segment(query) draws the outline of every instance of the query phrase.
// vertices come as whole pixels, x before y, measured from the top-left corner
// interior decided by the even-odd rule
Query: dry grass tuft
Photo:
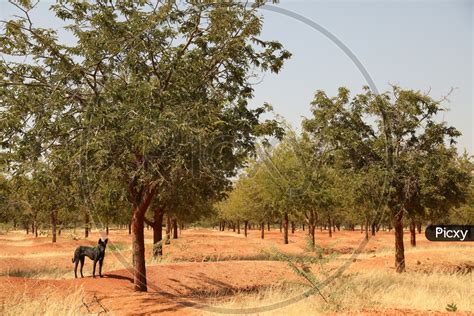
[[[430,275],[413,273],[398,274],[382,271],[377,271],[373,273],[359,274],[341,277],[321,291],[327,301],[326,303],[318,294],[313,295],[298,302],[280,309],[262,313],[258,315],[307,315],[310,310],[314,314],[337,312],[350,312],[366,310],[380,310],[398,308],[422,311],[445,311],[448,304],[454,303],[459,311],[474,311],[474,290],[473,275],[451,274],[434,273]],[[210,305],[228,308],[244,308],[264,306],[287,300],[304,292],[306,288],[299,286],[295,286],[284,289],[278,288],[270,288],[264,289],[254,294],[237,294],[230,298],[221,299],[217,298],[212,301]]]
[[[1,302],[0,309],[0,314],[7,316],[26,315],[59,315],[63,316],[83,314],[89,312],[85,303],[84,297],[84,292],[82,288],[68,295],[61,299],[58,299],[58,294],[54,289],[48,288],[43,291],[40,295],[33,297],[26,292],[18,293],[6,298]]]
[[[25,269],[22,268],[8,269],[3,272],[0,272],[0,276],[21,277],[25,278],[40,279],[60,279],[73,278],[74,274],[72,269],[67,269],[55,267],[44,266],[44,267],[35,268],[33,269],[29,268]]]

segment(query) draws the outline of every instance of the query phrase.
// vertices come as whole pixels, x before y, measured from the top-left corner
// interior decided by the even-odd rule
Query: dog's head
[[[103,241],[102,241],[101,237],[98,242],[98,246],[101,251],[103,252],[105,251],[108,240],[108,238],[107,238]]]

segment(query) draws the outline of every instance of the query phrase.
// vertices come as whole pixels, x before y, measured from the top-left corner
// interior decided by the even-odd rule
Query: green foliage
[[[59,30],[37,28],[30,19],[30,2],[14,4],[23,16],[4,23],[0,37],[0,53],[7,57],[21,57],[26,62],[15,62],[10,58],[0,61],[1,91],[0,134],[2,150],[2,162],[8,162],[9,173],[27,175],[37,167],[29,162],[45,161],[60,181],[66,181],[75,191],[71,193],[74,209],[83,208],[82,212],[92,211],[105,221],[124,216],[124,197],[136,208],[142,208],[156,194],[156,203],[183,219],[196,220],[200,212],[206,212],[213,201],[219,200],[230,184],[229,179],[254,151],[256,138],[270,135],[281,136],[281,130],[273,120],[262,122],[259,117],[269,109],[266,105],[252,110],[246,106],[254,91],[250,79],[253,69],[278,72],[290,55],[278,42],[258,39],[263,23],[256,10],[264,1],[249,7],[239,2],[228,2],[224,5],[168,2],[122,1],[93,2],[61,1],[51,7],[54,14],[69,24],[62,32],[68,32],[76,41],[70,45],[61,44],[56,35]]]

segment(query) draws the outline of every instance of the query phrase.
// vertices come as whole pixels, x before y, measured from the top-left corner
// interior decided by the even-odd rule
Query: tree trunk
[[[415,225],[417,226],[418,234],[421,234],[422,230],[422,227],[421,222],[419,222]]]
[[[152,226],[153,230],[153,257],[161,256],[163,255],[162,234],[162,227],[164,214],[164,210],[161,208],[157,208],[154,212],[154,221]]]
[[[173,239],[177,239],[178,237],[178,228],[177,219],[173,219],[172,221],[173,227]]]
[[[145,262],[144,230],[144,214],[141,213],[138,206],[134,208],[133,212],[131,225],[132,229],[132,238],[133,260],[134,270],[133,268],[134,282],[134,291],[147,291],[146,271]]]
[[[84,221],[85,225],[84,227],[85,231],[85,238],[88,238],[89,234],[89,230],[90,220],[88,211],[86,209],[85,214],[85,218],[84,216],[85,223]]]
[[[56,231],[57,220],[57,216],[56,211],[52,211],[51,214],[52,233],[52,241],[54,244],[57,240]]]
[[[34,220],[32,225],[34,225],[30,228],[32,228],[31,233],[36,235],[34,236],[37,237],[38,237],[38,227],[36,221],[36,219]]]
[[[291,226],[292,234],[296,233],[295,232],[295,224],[292,220],[291,225]]]
[[[263,221],[261,224],[261,239],[264,239],[265,229],[265,225]]]
[[[412,219],[410,223],[410,243],[412,247],[416,247],[416,224],[414,220]]]
[[[394,215],[393,222],[395,233],[395,263],[396,271],[400,273],[405,271],[404,245],[403,240],[403,223],[402,221],[403,217],[403,213],[404,212],[400,211]]]
[[[247,237],[248,223],[248,221],[244,221],[244,233],[245,237]]]
[[[282,221],[280,221],[280,227],[279,225],[280,233],[282,233]]]
[[[234,221],[232,226],[233,232],[236,232],[236,225]]]
[[[170,244],[171,234],[171,218],[168,214],[167,216],[166,229],[166,237],[165,244]]]
[[[108,237],[109,233],[109,226],[107,222],[106,227],[106,234]]]
[[[237,221],[237,233],[240,234],[241,233],[240,230],[240,221]]]
[[[155,194],[155,190],[153,189],[141,197],[137,196],[134,196],[134,202],[132,213],[131,228],[132,226],[132,243],[133,263],[134,267],[133,271],[134,281],[134,291],[147,291],[146,269],[145,262],[145,253],[144,230],[144,218],[149,205]]]
[[[305,224],[303,221],[302,226],[302,231],[305,231]]]
[[[131,221],[128,225],[128,232],[130,236],[132,232],[132,226]]]
[[[316,228],[315,224],[309,223],[308,226],[309,233],[312,247],[316,246],[315,245],[315,234]]]
[[[270,231],[270,223],[268,220],[267,225],[267,230]]]
[[[284,244],[288,244],[288,224],[289,226],[288,214],[286,211],[284,214],[283,224],[284,232]]]
[[[369,221],[370,220],[366,219],[365,228],[365,239],[368,240],[369,238],[368,230],[369,228]]]
[[[331,219],[328,215],[328,225],[329,233],[329,237],[332,237],[332,226]]]

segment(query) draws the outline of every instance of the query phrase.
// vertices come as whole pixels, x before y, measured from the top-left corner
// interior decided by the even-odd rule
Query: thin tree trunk
[[[172,221],[173,227],[173,239],[177,239],[178,237],[178,228],[177,219],[173,219]]]
[[[153,230],[153,257],[161,256],[163,255],[162,234],[162,228],[164,213],[164,209],[162,208],[158,208],[154,210],[154,221],[152,226]]]
[[[248,223],[247,219],[245,222],[244,220],[244,233],[245,237],[247,237]]]
[[[393,224],[395,232],[395,263],[396,271],[400,273],[405,271],[405,259],[404,254],[403,231],[403,221],[402,223],[403,216],[403,212],[399,211],[393,218]]]
[[[85,228],[84,226],[85,232],[85,238],[88,238],[89,234],[89,230],[90,220],[88,211],[86,209],[85,214]]]
[[[106,234],[108,237],[109,233],[109,226],[107,222],[106,227]]]
[[[410,243],[412,247],[416,247],[416,224],[414,220],[412,219],[410,223]]]
[[[369,221],[370,220],[366,219],[365,228],[365,239],[368,240],[369,238],[368,230],[369,228]]]
[[[130,236],[132,232],[132,224],[131,221],[128,225],[128,232]]]
[[[279,225],[280,233],[282,233],[282,221],[280,221],[280,227]]]
[[[291,226],[292,234],[296,233],[295,232],[295,224],[292,220],[291,225]]]
[[[417,225],[416,223],[418,234],[421,234],[422,230],[422,227],[421,222],[417,222]]]
[[[237,233],[240,234],[240,222],[238,219],[237,224]]]
[[[267,225],[267,230],[270,231],[270,223],[268,220]]]
[[[305,231],[305,223],[303,222],[302,226],[302,230]]]
[[[329,237],[332,237],[332,226],[331,219],[328,215],[328,225],[329,233]]]
[[[166,237],[165,244],[170,244],[171,234],[171,218],[168,214],[167,216],[166,229]]]
[[[374,236],[375,236],[376,230],[376,226],[375,221],[371,223],[371,235]]]
[[[57,220],[57,216],[56,211],[52,211],[51,214],[52,233],[52,241],[54,244],[57,240],[56,231]]]
[[[265,229],[265,225],[263,221],[261,224],[261,239],[264,239]]]
[[[286,211],[284,214],[283,224],[284,232],[284,244],[288,244],[288,233],[289,225],[288,214]]]
[[[313,248],[315,245],[315,235],[316,227],[314,223],[309,223],[308,226],[309,233],[312,246]]]

